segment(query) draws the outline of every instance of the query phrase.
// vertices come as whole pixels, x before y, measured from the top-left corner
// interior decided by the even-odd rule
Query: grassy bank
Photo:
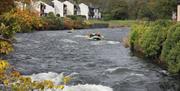
[[[109,27],[113,28],[114,27],[129,27],[134,24],[138,22],[139,21],[133,20],[111,20],[107,21],[99,20],[87,20],[92,24],[98,23],[105,24],[109,24]]]
[[[165,64],[169,72],[176,74],[176,73],[180,73],[180,25],[179,23],[175,23],[170,21],[160,20],[161,21],[149,22],[143,22],[135,24],[132,26],[132,30],[130,34],[130,42],[131,50],[143,54],[144,57],[152,59],[156,59],[158,62],[156,63],[159,63],[163,65]]]

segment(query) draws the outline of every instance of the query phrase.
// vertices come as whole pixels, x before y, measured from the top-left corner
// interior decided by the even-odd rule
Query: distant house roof
[[[58,0],[54,0],[51,2],[55,3],[53,2],[57,2],[64,3],[62,1]]]
[[[69,3],[73,4],[73,3],[69,1],[65,1],[62,3]]]
[[[84,5],[88,6],[88,5],[84,3],[80,3],[79,5],[83,4]]]
[[[82,3],[86,5],[90,8],[95,9],[100,9],[98,6],[94,5],[91,3],[86,3],[82,1],[81,2],[80,1],[78,5],[77,1],[76,3],[75,0],[56,0],[62,2],[62,3],[67,2],[69,2],[75,5],[75,6],[79,6],[79,4],[80,4]],[[54,5],[52,1],[54,0],[38,0],[41,1],[53,7]],[[179,4],[180,4],[180,3],[179,2]],[[180,1],[180,0],[179,0],[179,1]]]
[[[41,1],[51,6],[53,6],[53,2],[52,1],[54,0],[38,0],[36,1]]]
[[[41,1],[36,1],[39,3],[46,4],[44,5],[50,6],[52,5],[48,5],[50,4],[44,2],[40,0]]]
[[[73,4],[78,4],[73,0],[60,0],[64,2],[69,2]]]

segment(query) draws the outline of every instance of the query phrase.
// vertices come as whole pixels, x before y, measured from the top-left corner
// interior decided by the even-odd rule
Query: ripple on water
[[[120,42],[116,41],[109,41],[104,40],[100,41],[92,41],[90,42],[92,46],[93,45],[101,45],[112,44],[110,45],[120,44]]]
[[[118,74],[123,73],[136,72],[142,72],[138,70],[134,70],[126,67],[117,67],[113,68],[110,68],[104,71],[107,73],[112,74]]]
[[[67,43],[73,43],[78,44],[78,42],[68,39],[61,39],[60,41]]]
[[[86,38],[88,36],[82,35],[76,35],[73,37],[78,38]]]
[[[133,83],[131,84],[135,83],[134,84],[139,86],[145,84],[143,83],[149,80],[144,74],[134,73],[129,73],[131,74],[127,75],[128,76],[123,79],[123,80],[129,83]]]
[[[78,91],[107,91],[98,85],[93,86],[91,85],[85,85],[87,86],[82,85],[78,86],[77,83],[84,84],[99,84],[106,85],[112,87],[116,91],[179,91],[179,83],[177,83],[178,79],[168,79],[165,77],[169,77],[166,72],[160,69],[156,66],[152,66],[151,64],[141,60],[139,58],[133,57],[129,55],[129,49],[123,47],[120,41],[122,37],[128,35],[128,30],[123,28],[124,31],[118,31],[122,29],[116,29],[113,31],[107,31],[109,30],[113,30],[115,29],[101,29],[104,31],[94,29],[90,29],[86,31],[76,31],[70,34],[65,32],[55,31],[47,31],[23,34],[18,34],[17,42],[15,44],[15,52],[10,55],[9,59],[11,64],[16,67],[18,71],[19,71],[24,75],[36,73],[49,72],[55,72],[59,73],[64,72],[68,74],[74,72],[79,72],[79,77],[75,76],[76,81],[72,81],[73,84],[70,84],[69,88],[77,88],[75,87],[81,88],[82,86],[82,90],[76,90]],[[86,40],[87,36],[83,36],[89,32],[95,32],[98,31],[102,33],[105,36],[106,40],[98,41],[91,41],[87,39]],[[89,88],[101,88],[101,90],[93,89]],[[87,87],[88,90],[83,89]],[[174,81],[171,84],[170,81]],[[174,85],[178,85],[176,88]],[[38,58],[40,59],[33,59]]]

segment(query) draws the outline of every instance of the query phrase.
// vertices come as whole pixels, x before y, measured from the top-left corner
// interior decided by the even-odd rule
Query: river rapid
[[[180,80],[176,78],[171,77],[168,72],[153,64],[147,60],[142,59],[131,55],[129,48],[125,48],[121,42],[122,38],[125,36],[127,36],[130,30],[127,28],[113,28],[115,29],[108,28],[103,29],[91,29],[79,30],[69,33],[66,31],[42,31],[31,33],[23,33],[17,34],[16,39],[17,40],[14,44],[15,48],[15,51],[5,58],[14,66],[24,75],[29,75],[36,80],[41,79],[54,79],[58,76],[62,75],[61,72],[65,75],[72,75],[73,79],[69,85],[70,87],[65,88],[68,89],[63,91],[122,91],[180,91]],[[86,35],[94,32],[99,32],[106,38],[101,41],[92,41],[87,39]],[[53,80],[58,83],[57,80]],[[75,90],[69,90],[73,88]]]

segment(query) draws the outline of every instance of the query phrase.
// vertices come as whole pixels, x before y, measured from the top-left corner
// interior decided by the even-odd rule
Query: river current
[[[51,77],[51,79],[59,74],[63,73],[65,75],[73,75],[73,78],[69,86],[77,86],[72,90],[68,91],[111,91],[113,88],[113,91],[180,91],[180,80],[175,78],[171,77],[168,72],[153,64],[147,60],[142,59],[131,55],[129,48],[125,48],[121,42],[122,38],[125,36],[127,36],[130,30],[127,28],[113,28],[115,29],[108,28],[105,29],[91,29],[79,30],[69,33],[66,31],[42,31],[31,33],[23,33],[17,34],[16,38],[16,42],[14,43],[15,51],[7,57],[10,63],[19,71],[24,75],[32,75],[35,79],[46,78]],[[92,41],[87,39],[86,35],[94,32],[99,32],[106,38],[101,41]],[[79,90],[76,88],[82,88]]]

